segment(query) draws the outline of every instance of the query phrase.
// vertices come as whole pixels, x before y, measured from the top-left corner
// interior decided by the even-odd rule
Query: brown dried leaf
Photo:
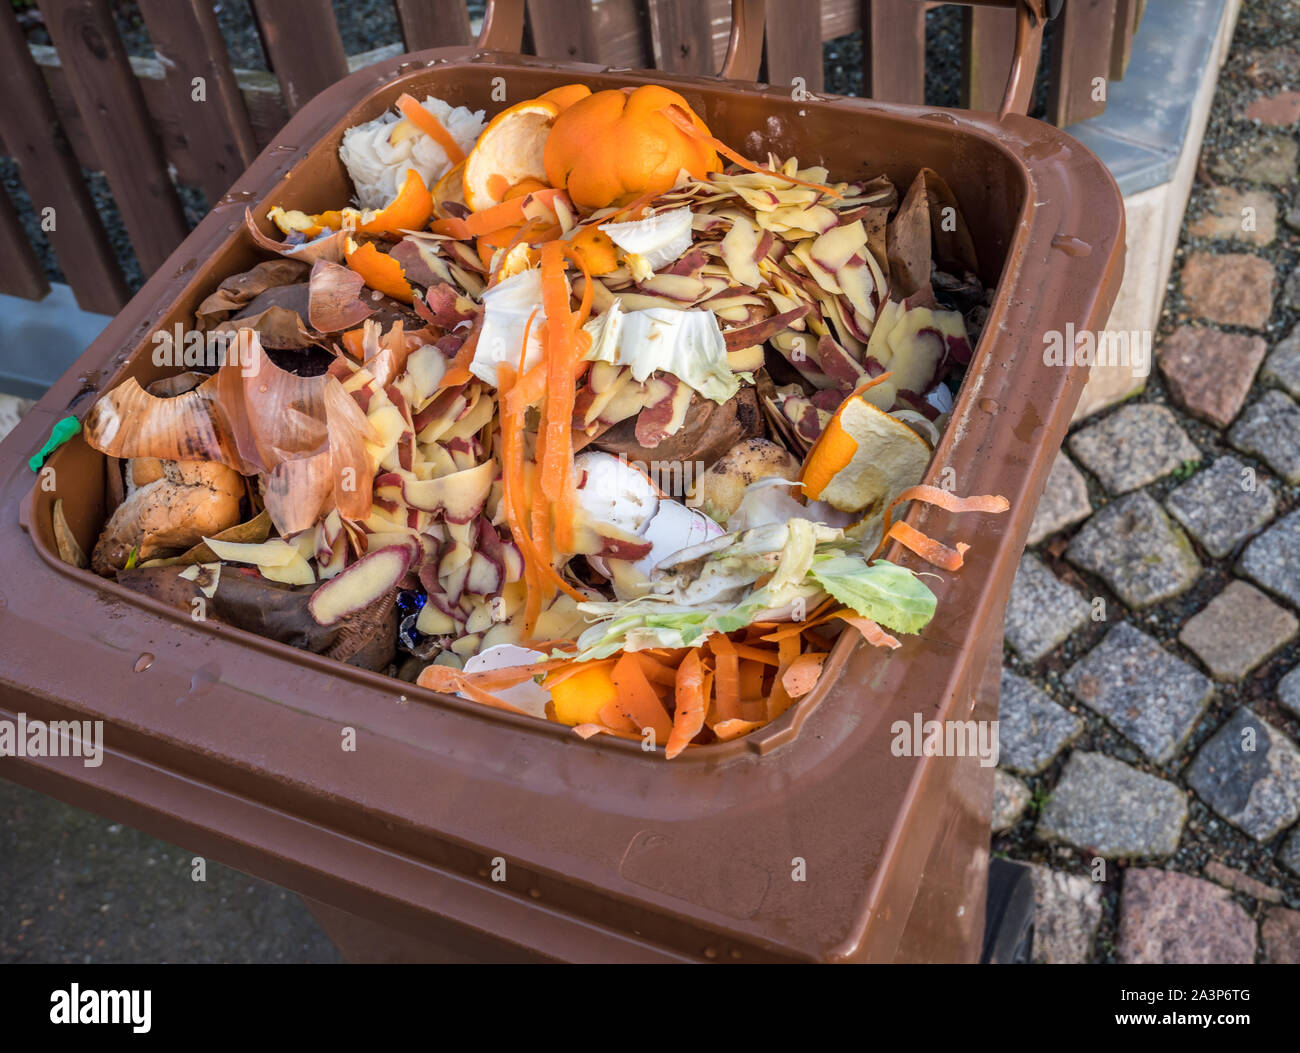
[[[89,567],[89,559],[68,524],[63,509],[63,498],[56,498],[53,505],[52,516],[52,524],[56,547],[60,557],[64,562],[81,569]]]

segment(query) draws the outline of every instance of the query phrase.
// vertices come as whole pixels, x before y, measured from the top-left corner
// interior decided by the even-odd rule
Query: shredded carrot
[[[764,720],[747,720],[739,718],[730,718],[719,722],[713,725],[712,730],[719,740],[725,742],[744,735],[764,726],[768,721]]]
[[[784,637],[778,643],[778,652],[779,662],[778,667],[783,673],[799,656],[802,642],[800,636]]]
[[[547,677],[546,684],[548,688],[560,683],[579,673],[590,671],[596,669],[611,669],[615,663],[615,658],[580,662],[572,659],[565,659],[559,660],[560,666]],[[537,645],[537,649],[541,650],[541,645]]]
[[[546,188],[518,198],[514,198],[471,214],[468,218],[450,217],[438,220],[430,224],[430,229],[435,233],[464,241],[504,228],[521,224],[526,220],[525,207],[529,202],[535,201],[549,208],[556,197],[564,192],[556,188]]]
[[[397,106],[402,114],[423,132],[435,140],[444,151],[450,164],[454,166],[465,160],[465,155],[455,140],[437,118],[427,110],[411,95],[404,92],[397,101]]]
[[[905,521],[899,521],[892,525],[888,536],[897,540],[912,552],[940,568],[951,571],[959,570],[963,564],[964,553],[971,547],[963,542],[957,542],[955,549],[949,547],[917,530]]]
[[[480,334],[481,328],[476,327],[457,351],[438,384],[436,391],[440,391],[469,382],[472,377],[468,367],[472,363]]]
[[[735,719],[740,715],[740,692],[739,659],[732,642],[723,634],[715,634],[708,638],[709,647],[716,660],[716,708],[719,721]]]
[[[792,699],[797,699],[807,694],[816,686],[827,654],[807,652],[800,655],[786,668],[781,676],[781,685]]]
[[[907,501],[916,500],[935,505],[949,512],[956,513],[975,511],[991,513],[1002,513],[1010,507],[1006,498],[999,495],[986,495],[962,497],[940,488],[924,484],[919,484],[905,489],[887,506],[882,523],[882,540],[870,558],[878,558],[888,543],[889,533],[893,520],[893,511],[900,504]]]
[[[611,728],[617,730],[636,732],[638,728],[632,720],[623,714],[617,702],[611,702],[602,707],[598,712],[599,719],[602,723]]]
[[[698,651],[693,649],[683,659],[676,673],[675,690],[676,705],[671,731],[666,744],[666,758],[670,760],[680,754],[703,727],[707,698],[703,688],[704,672]]]
[[[868,618],[844,610],[835,612],[831,617],[840,619],[857,629],[866,641],[873,646],[896,649],[902,645],[895,637],[885,632],[876,622]]]
[[[455,691],[480,704],[508,712],[524,715],[529,715],[526,711],[500,698],[486,690],[461,671],[448,667],[430,665],[423,670],[417,680],[417,685],[431,690],[445,692]]]
[[[364,350],[363,346],[364,334],[364,326],[342,333],[342,344],[347,353],[360,362],[364,359]]]
[[[677,670],[659,661],[643,651],[634,652],[648,680],[653,684],[657,684],[668,687],[672,687],[676,685]]]
[[[594,723],[585,723],[574,726],[572,730],[582,738],[588,740],[600,734],[607,734],[619,738],[639,740],[641,735],[635,733],[635,729],[625,730]]]
[[[732,645],[735,652],[740,658],[767,665],[775,666],[779,665],[779,657],[769,649],[742,643],[737,643],[733,641]]]
[[[652,728],[656,742],[667,742],[672,730],[672,722],[633,652],[626,652],[616,661],[612,676],[619,693],[618,704],[620,711],[640,729]]]
[[[552,241],[542,247],[541,266],[543,306],[546,316],[547,389],[540,432],[544,437],[544,449],[538,459],[541,468],[540,489],[552,504],[556,547],[565,552],[571,552],[574,544],[573,527],[575,499],[572,493],[574,486],[573,474],[572,419],[576,394],[573,378],[576,363],[573,318],[569,305],[569,290],[565,274],[565,252],[563,243]]]
[[[771,175],[791,183],[815,189],[837,199],[842,199],[843,195],[828,186],[786,175],[781,172],[759,166],[732,149],[720,140],[699,129],[677,106],[671,105],[659,111],[684,133],[711,146],[717,152],[741,167],[753,173]]]
[[[740,666],[739,682],[741,699],[757,699],[765,696],[764,683],[766,667],[763,663],[752,661],[741,661]]]

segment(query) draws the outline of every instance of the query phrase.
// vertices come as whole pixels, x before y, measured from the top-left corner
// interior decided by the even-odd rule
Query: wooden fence
[[[29,46],[9,3],[0,12],[0,155],[13,157],[64,275],[83,309],[113,314],[125,301],[129,291],[81,172],[103,171],[144,274],[159,266],[188,231],[175,183],[199,186],[211,202],[217,200],[290,116],[317,92],[359,67],[400,52],[469,43],[471,22],[463,0],[394,0],[404,42],[348,57],[329,0],[250,0],[271,74],[233,68],[210,0],[136,0],[157,57],[128,57],[107,0],[38,0],[53,46]],[[730,0],[528,0],[525,48],[535,55],[688,73],[711,73],[721,64],[730,27]],[[924,103],[926,11],[944,4],[919,0],[767,0],[765,79],[776,85],[800,76],[810,92],[823,90],[822,43],[862,29],[864,95],[888,101]],[[1095,77],[1121,78],[1144,0],[1068,0],[1052,32],[1048,119],[1062,126],[1101,112]],[[1016,14],[1010,8],[964,8],[961,106],[996,110],[1010,66]],[[0,292],[36,299],[48,292],[47,278],[7,195],[0,193]],[[195,99],[195,77],[203,78],[204,100]]]

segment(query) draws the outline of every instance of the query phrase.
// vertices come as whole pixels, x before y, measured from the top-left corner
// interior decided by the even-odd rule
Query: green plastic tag
[[[51,430],[50,436],[40,451],[29,459],[29,466],[33,472],[38,472],[50,454],[71,439],[81,431],[81,422],[74,416],[68,416],[58,421]]]

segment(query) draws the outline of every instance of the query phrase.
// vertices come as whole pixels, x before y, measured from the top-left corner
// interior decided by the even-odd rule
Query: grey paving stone
[[[1249,709],[1242,707],[1203,745],[1186,773],[1186,781],[1214,811],[1258,841],[1266,841],[1300,817],[1300,752],[1283,733],[1260,719]]]
[[[1276,499],[1271,487],[1251,467],[1234,457],[1226,454],[1170,492],[1164,506],[1214,558],[1224,558],[1239,544],[1270,521],[1276,510]]]
[[[1182,791],[1176,785],[1133,768],[1102,754],[1076,750],[1071,754],[1061,778],[1041,816],[1034,835],[1044,841],[1063,842],[1107,858],[1163,858],[1175,853],[1189,810]]]
[[[994,772],[994,791],[992,815],[992,832],[996,834],[1008,830],[1018,822],[1031,798],[1031,794],[1028,788],[1021,780],[999,768]]]
[[[1271,600],[1260,590],[1244,582],[1234,581],[1200,611],[1186,622],[1179,634],[1179,640],[1203,661],[1216,680],[1238,681],[1291,640],[1300,626],[1295,616]]]
[[[1277,692],[1279,702],[1285,707],[1300,716],[1300,665],[1298,665],[1285,675],[1279,683]]]
[[[1022,659],[1032,663],[1043,657],[1089,620],[1090,605],[1076,590],[1062,582],[1033,554],[1025,554],[1022,558],[1010,592],[1005,613],[1004,638]]]
[[[1300,483],[1300,406],[1287,395],[1271,388],[1244,412],[1228,432],[1228,440],[1233,446],[1262,460],[1279,475],[1292,484]]]
[[[1261,137],[1248,138],[1239,157],[1219,157],[1211,162],[1210,169],[1213,174],[1225,180],[1241,179],[1249,182],[1288,187],[1297,177],[1297,160],[1300,144],[1289,138],[1276,139]]]
[[[1245,909],[1231,900],[1228,891],[1212,883],[1182,873],[1148,868],[1133,868],[1124,872],[1116,952],[1121,961],[1131,964],[1248,964],[1254,961],[1256,945],[1255,921]]]
[[[1140,609],[1180,594],[1193,586],[1201,571],[1201,566],[1185,533],[1173,523],[1156,501],[1145,492],[1137,492],[1108,505],[1092,516],[1070,543],[1065,556],[1070,562],[1101,577],[1127,606]]]
[[[1157,641],[1126,622],[1112,628],[1103,641],[1069,669],[1064,678],[1065,685],[1078,700],[1102,716],[1152,760],[1162,764],[1177,752],[1203,713],[1213,693],[1213,682],[1187,663],[1163,648]]]
[[[1300,324],[1269,353],[1262,367],[1261,375],[1264,380],[1279,385],[1296,398],[1300,398]]]
[[[1300,269],[1293,269],[1285,282],[1281,296],[1281,304],[1289,310],[1300,311]]]
[[[1064,452],[1059,452],[1053,464],[1028,535],[1027,544],[1032,546],[1088,517],[1092,509],[1083,475]]]
[[[1278,853],[1278,859],[1281,865],[1296,875],[1300,877],[1300,826],[1289,834]]]
[[[1055,702],[1030,681],[1003,668],[999,712],[999,762],[1002,767],[1027,774],[1035,774],[1046,768],[1065,745],[1078,736],[1084,725],[1083,720]]]
[[[1075,433],[1070,440],[1070,450],[1083,465],[1095,474],[1109,492],[1119,494],[1139,488],[1178,468],[1186,461],[1200,461],[1200,453],[1179,426],[1171,411],[1157,403],[1126,404],[1106,418]]]
[[[1095,938],[1101,915],[1101,890],[1099,884],[1081,876],[1058,871],[1032,863],[1029,867],[1035,898],[1034,929],[1032,959],[1035,964],[1083,964],[1091,961]]]
[[[1240,560],[1240,569],[1256,583],[1295,606],[1300,606],[1300,509],[1296,509],[1278,521],[1248,544]]]

